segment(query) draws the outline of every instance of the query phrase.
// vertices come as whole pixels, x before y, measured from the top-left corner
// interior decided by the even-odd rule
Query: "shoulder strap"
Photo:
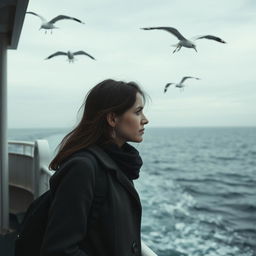
[[[95,175],[96,175],[95,193],[96,196],[99,197],[105,197],[107,193],[107,183],[108,185],[107,178],[107,174],[105,169],[100,168],[100,163],[98,163],[95,157],[90,153],[91,154],[87,154],[92,161],[96,171]]]
[[[86,151],[81,151],[74,154],[74,157],[86,157],[90,159],[92,163],[95,168],[95,175],[96,179],[95,190],[95,195],[99,196],[104,195],[106,195],[108,181],[107,183],[107,174],[104,168],[100,168],[100,164],[101,165],[97,160],[94,154],[88,150],[84,150]],[[53,185],[50,180],[50,184],[51,182],[52,186],[50,186],[50,189],[53,194],[55,193],[56,189],[61,182],[62,179],[65,175],[67,170],[65,170],[65,164],[66,166],[69,162],[69,160],[67,160],[63,165],[61,169],[62,170],[59,170],[57,176],[58,174],[57,183],[56,181]]]
[[[93,201],[89,215],[88,222],[89,227],[93,226],[97,221],[99,217],[101,214],[102,208],[106,198],[108,191],[108,186],[107,173],[105,169],[106,168],[101,168],[101,165],[97,160],[94,154],[88,150],[84,151],[81,151],[75,155],[80,156],[85,156],[89,158],[92,162],[95,168],[95,192],[94,190],[95,195]]]
[[[101,209],[104,203],[106,196],[108,192],[108,186],[107,173],[105,169],[106,168],[101,168],[101,165],[97,160],[94,154],[88,150],[76,152],[74,157],[81,157],[85,156],[89,158],[94,166],[95,168],[95,190],[94,192],[95,194],[92,205],[89,215],[89,223],[87,224],[91,225],[94,224],[100,215],[101,213]],[[59,171],[63,173],[59,173],[59,178],[57,186],[54,186],[54,189],[50,189],[54,197],[54,191],[55,193],[57,187],[61,182],[61,180],[66,173],[65,168],[62,168],[64,169]]]

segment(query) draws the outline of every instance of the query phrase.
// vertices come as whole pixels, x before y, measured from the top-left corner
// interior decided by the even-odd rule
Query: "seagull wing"
[[[182,78],[180,82],[181,85],[186,79],[190,79],[191,78],[199,80],[199,78],[190,76],[186,76]]]
[[[47,22],[45,18],[42,16],[34,12],[28,11],[30,12],[26,12],[26,14],[31,14],[36,16],[40,18],[42,22]]]
[[[48,22],[51,23],[52,23],[52,24],[60,20],[67,19],[73,20],[80,23],[84,24],[85,23],[80,20],[76,18],[64,15],[59,15],[57,16]]]
[[[84,51],[76,51],[78,52],[74,52],[73,55],[85,55],[89,57],[90,57],[90,58],[95,60],[95,58]]]
[[[164,92],[165,93],[170,85],[174,83],[168,83],[165,85]]]
[[[47,57],[46,59],[50,59],[56,56],[64,55],[68,55],[67,54],[66,52],[58,51],[54,53]]]
[[[147,30],[151,30],[156,29],[165,30],[165,31],[169,32],[175,36],[180,40],[186,40],[186,39],[176,28],[170,27],[150,27],[148,28],[142,28],[140,29]]]
[[[203,36],[197,37],[196,40],[201,39],[207,39],[216,41],[222,43],[227,43],[225,41],[218,37],[211,35],[205,35]]]

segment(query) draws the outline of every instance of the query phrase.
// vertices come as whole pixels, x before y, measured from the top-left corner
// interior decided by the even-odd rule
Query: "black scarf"
[[[132,180],[140,178],[139,177],[139,175],[140,169],[143,163],[138,151],[132,146],[126,142],[120,149],[117,144],[113,143],[108,143],[106,144],[101,145],[103,150],[113,159],[118,166],[128,178],[128,179]]]

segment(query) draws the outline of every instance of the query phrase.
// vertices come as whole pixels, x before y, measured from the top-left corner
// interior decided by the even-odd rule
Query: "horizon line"
[[[156,128],[256,128],[256,125],[222,125],[210,126],[204,125],[206,126],[151,126],[147,127],[147,129]],[[9,127],[8,130],[13,129],[73,129],[73,127]]]

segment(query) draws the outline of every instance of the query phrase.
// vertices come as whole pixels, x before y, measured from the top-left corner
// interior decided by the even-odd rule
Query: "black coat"
[[[66,168],[65,174],[58,185],[53,202],[50,209],[48,222],[41,250],[41,256],[130,256],[134,255],[141,256],[141,216],[142,210],[139,196],[132,182],[124,174],[110,157],[98,146],[91,146],[85,154],[75,153],[65,164],[63,168]],[[95,175],[106,175],[107,187],[107,194],[100,208],[100,215],[92,227],[89,225],[90,221],[90,210],[93,203],[95,189],[95,185],[99,177]],[[50,181],[50,186],[53,187],[57,184],[59,179],[59,169],[52,177]],[[96,161],[92,161],[92,154]]]

